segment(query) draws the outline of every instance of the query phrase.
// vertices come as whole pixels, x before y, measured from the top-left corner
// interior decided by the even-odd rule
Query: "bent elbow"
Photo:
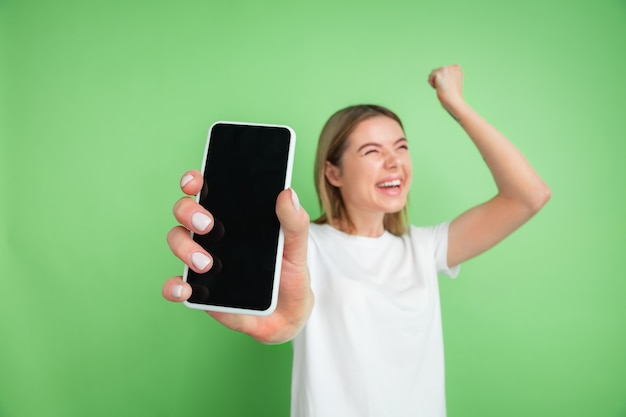
[[[552,195],[551,189],[545,184],[540,185],[534,193],[529,205],[531,211],[534,214],[541,210],[550,199]]]

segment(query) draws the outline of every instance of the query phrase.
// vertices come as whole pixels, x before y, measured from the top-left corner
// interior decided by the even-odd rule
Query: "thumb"
[[[443,87],[444,85],[444,81],[442,76],[441,75],[441,68],[437,68],[437,69],[432,70],[430,74],[429,73],[428,81],[432,88],[437,90],[438,89]]]
[[[308,214],[301,206],[297,195],[293,189],[285,189],[277,196],[276,212],[284,233],[284,258],[294,264],[300,266],[306,266],[307,246],[308,241],[309,219]]]

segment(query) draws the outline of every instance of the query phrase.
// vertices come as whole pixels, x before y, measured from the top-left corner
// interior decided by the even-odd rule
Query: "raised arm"
[[[436,91],[441,104],[459,123],[473,142],[489,168],[497,187],[497,194],[491,199],[466,211],[452,221],[449,228],[448,265],[454,266],[491,248],[526,222],[544,206],[551,196],[550,190],[521,153],[506,137],[487,122],[464,101],[462,93],[463,83],[463,74],[460,66],[454,65],[434,70],[429,77],[429,82]]]

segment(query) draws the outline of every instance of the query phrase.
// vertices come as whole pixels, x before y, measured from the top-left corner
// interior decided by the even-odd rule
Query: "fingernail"
[[[300,205],[299,199],[296,193],[293,189],[290,189],[292,202],[296,211],[300,211],[301,206]]]
[[[199,231],[203,231],[208,227],[211,222],[211,221],[210,217],[203,213],[198,212],[193,214],[191,219],[193,227],[197,230]]]
[[[182,296],[183,286],[179,284],[179,285],[174,286],[171,290],[172,297],[179,298]]]
[[[181,181],[181,188],[188,184],[192,179],[193,181],[193,176],[189,174],[188,174],[184,176]]]
[[[192,264],[199,270],[203,270],[209,265],[211,261],[209,257],[204,254],[200,252],[196,252],[191,255]]]

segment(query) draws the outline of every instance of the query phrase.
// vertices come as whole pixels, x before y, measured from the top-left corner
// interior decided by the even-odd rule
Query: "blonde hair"
[[[328,182],[325,173],[326,160],[336,166],[341,166],[341,158],[347,146],[349,136],[362,121],[378,116],[383,116],[393,119],[403,128],[400,118],[392,111],[384,107],[376,105],[354,105],[338,111],[331,116],[323,128],[319,138],[314,168],[315,184],[318,198],[322,211],[322,215],[313,222],[317,224],[340,223],[349,229],[343,231],[350,233],[354,231],[354,226],[346,210],[340,190]],[[407,229],[407,210],[406,205],[400,212],[385,214],[383,222],[384,229],[395,235],[403,235]]]

